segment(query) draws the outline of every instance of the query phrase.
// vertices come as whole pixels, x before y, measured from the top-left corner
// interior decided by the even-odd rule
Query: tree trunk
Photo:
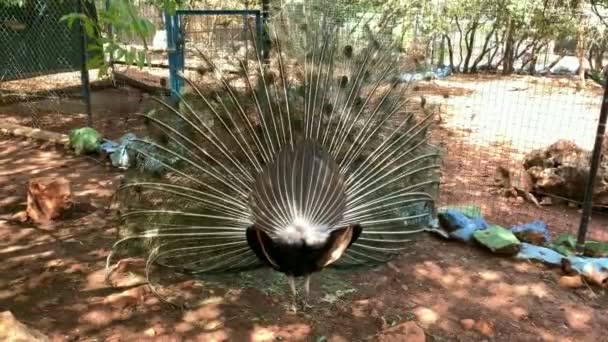
[[[502,63],[502,59],[500,59],[494,67],[493,62],[497,55],[499,50],[502,48],[504,49],[504,47],[503,43],[505,38],[506,30],[502,33],[502,38],[500,38],[498,30],[496,33],[496,40],[495,47],[494,51],[490,57],[488,64],[491,69],[498,69],[498,66]]]
[[[603,70],[604,65],[603,64],[603,58],[606,51],[605,52],[605,48],[602,48],[596,53],[595,58],[595,65],[596,69],[600,71]]]
[[[565,56],[564,52],[563,54],[562,52],[557,59],[548,65],[547,70],[549,70],[551,69],[561,61]]]
[[[542,50],[542,49],[544,45],[540,45],[542,46],[536,47],[536,46],[532,48],[531,54],[529,70],[529,74],[531,75],[535,75],[536,73],[536,67],[538,59],[538,57],[537,52]]]
[[[512,18],[509,16],[507,23],[506,33],[505,46],[503,58],[503,75],[508,75],[512,73],[513,69],[513,43],[514,43]]]
[[[601,72],[603,70],[604,64],[603,66],[603,61],[604,55],[608,47],[608,38],[607,40],[605,36],[604,39],[602,39],[600,44],[598,44],[598,47],[594,56],[595,68]]]
[[[479,24],[478,20],[475,20],[472,25],[468,32],[467,48],[467,52],[464,63],[463,72],[465,73],[469,73],[469,65],[474,48],[474,45],[477,27],[479,26]]]
[[[584,44],[585,34],[585,29],[584,25],[585,23],[584,8],[585,4],[584,0],[578,0],[576,4],[576,16],[577,20],[576,41],[576,54],[578,59],[579,65],[578,75],[580,88],[585,88],[586,84],[585,79],[585,70],[584,66],[585,54]]]
[[[448,52],[450,67],[453,72],[454,72],[454,56],[452,43],[450,37],[446,34],[444,34],[445,40],[446,38],[446,43],[448,48]]]
[[[490,41],[496,30],[497,26],[496,22],[492,27],[492,30],[486,35],[484,43],[482,50],[480,54],[475,60],[471,68],[471,72],[473,73],[477,71],[477,69],[478,65],[485,56],[490,50],[488,47]],[[488,61],[488,67],[490,67],[490,63],[493,58]]]
[[[445,46],[446,48],[445,41],[445,35],[442,35],[441,40],[439,51],[438,59],[438,63],[437,64],[441,67],[445,66],[444,65],[445,59]]]
[[[457,17],[455,20],[459,33],[459,51],[460,59],[458,64],[456,68],[458,69],[458,72],[460,72],[460,68],[462,64],[463,61],[462,48],[463,32],[460,24]]]

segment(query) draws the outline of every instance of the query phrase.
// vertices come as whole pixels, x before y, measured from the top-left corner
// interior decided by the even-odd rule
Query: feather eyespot
[[[347,76],[343,75],[340,79],[340,88],[345,88],[347,86],[349,79]]]
[[[352,58],[353,52],[353,47],[350,45],[346,45],[343,50],[343,53],[346,58]]]

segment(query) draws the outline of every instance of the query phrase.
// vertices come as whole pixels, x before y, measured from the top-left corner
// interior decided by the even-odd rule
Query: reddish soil
[[[497,257],[477,248],[427,235],[420,235],[409,251],[389,264],[375,269],[347,272],[325,271],[313,278],[312,288],[314,308],[296,315],[288,313],[289,294],[284,278],[267,270],[229,277],[195,280],[183,278],[161,269],[155,273],[163,282],[162,291],[184,305],[178,308],[162,303],[141,280],[141,259],[119,268],[120,287],[116,288],[104,282],[105,261],[116,235],[115,213],[108,209],[123,174],[89,157],[76,157],[62,149],[12,137],[0,136],[0,260],[0,311],[9,310],[20,320],[59,341],[347,341],[378,340],[392,327],[412,320],[423,328],[429,341],[606,341],[608,291],[587,285],[580,289],[562,289],[557,284],[562,272],[543,266]],[[444,113],[435,137],[444,151],[440,205],[475,203],[480,206],[487,221],[507,226],[541,219],[548,223],[552,234],[567,233],[576,234],[580,219],[579,207],[562,204],[542,207],[497,195],[493,183],[495,166],[516,162],[508,145],[481,146],[469,144],[466,132],[446,125],[455,113]],[[26,183],[31,177],[61,175],[69,178],[78,204],[70,218],[41,228],[8,220],[10,215],[25,208]],[[106,137],[115,139],[129,131],[137,133],[142,130],[141,120],[132,114],[138,110],[140,95],[134,92],[125,97],[124,88],[99,92],[93,106],[97,127]],[[31,112],[42,113],[42,128],[63,133],[85,124],[81,104],[68,111],[64,100],[60,111],[46,103],[39,107],[23,104],[0,108],[0,119],[28,125]],[[469,95],[470,90],[425,83],[416,90],[443,108],[436,100]],[[589,228],[589,238],[608,241],[608,217],[596,212]],[[456,81],[469,81],[465,76],[455,76]],[[65,110],[75,114],[66,120]]]
[[[31,176],[62,175],[70,178],[79,206],[71,218],[43,228],[0,220],[0,310],[10,310],[20,320],[59,341],[123,341],[146,340],[173,341],[293,341],[354,341],[379,339],[390,326],[414,320],[423,328],[429,341],[603,341],[608,315],[604,309],[608,303],[606,289],[586,287],[576,290],[562,289],[556,284],[561,272],[529,263],[522,263],[494,256],[478,249],[428,236],[420,236],[410,251],[388,265],[371,270],[348,272],[326,271],[314,278],[312,287],[314,308],[296,315],[289,314],[286,307],[289,299],[282,277],[267,271],[210,281],[194,281],[173,276],[163,270],[167,293],[179,294],[179,301],[187,305],[178,309],[160,302],[144,284],[114,288],[104,282],[104,264],[116,232],[112,213],[106,209],[122,175],[89,158],[77,158],[60,149],[6,136],[0,139],[0,191],[2,214],[16,212],[24,207],[26,183]],[[476,192],[489,203],[484,209],[490,221],[504,224],[530,220],[538,215],[556,218],[550,222],[552,230],[574,232],[578,219],[575,209],[548,207],[539,211],[530,204],[511,205],[509,201],[483,195],[482,184],[471,183],[466,186],[467,191]],[[457,157],[446,160],[445,177],[455,177],[462,166]],[[459,198],[445,181],[441,201],[447,203]],[[466,330],[460,320],[474,319],[474,328]],[[136,274],[142,271],[141,263],[127,267]],[[597,233],[600,219],[594,219],[591,231]]]

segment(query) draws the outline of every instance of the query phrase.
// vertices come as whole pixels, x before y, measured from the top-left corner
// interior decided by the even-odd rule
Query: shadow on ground
[[[163,293],[175,295],[186,305],[178,309],[163,303],[143,284],[114,289],[104,282],[104,264],[115,235],[115,223],[106,208],[121,175],[88,158],[75,158],[64,152],[17,139],[2,137],[0,143],[0,195],[3,213],[22,206],[28,177],[43,175],[60,175],[68,177],[79,202],[91,204],[81,214],[45,229],[0,220],[0,310],[11,310],[17,318],[58,340],[86,340],[123,341],[144,339],[170,341],[274,341],[278,340],[325,341],[348,341],[377,340],[389,327],[413,320],[423,327],[429,341],[479,341],[485,339],[497,341],[598,341],[603,338],[608,316],[604,309],[608,304],[606,291],[596,288],[565,290],[556,286],[559,272],[529,263],[517,263],[456,243],[449,243],[430,236],[420,236],[407,253],[387,265],[371,270],[356,272],[326,271],[313,278],[314,309],[295,315],[287,313],[288,296],[283,278],[265,270],[230,277],[196,280],[181,278],[161,270]],[[474,327],[467,331],[462,323],[463,319],[475,320]],[[503,210],[492,214],[498,219],[511,220]],[[509,214],[519,220],[528,220],[516,211]],[[458,171],[451,175],[457,183]]]

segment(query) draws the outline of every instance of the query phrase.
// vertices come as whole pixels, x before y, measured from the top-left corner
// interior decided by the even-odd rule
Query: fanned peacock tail
[[[158,99],[164,110],[145,118],[154,129],[154,139],[137,140],[133,148],[149,163],[154,163],[161,172],[153,175],[130,170],[121,191],[123,202],[121,217],[129,233],[115,244],[115,249],[132,240],[144,240],[148,255],[148,267],[154,263],[196,274],[247,270],[273,263],[272,258],[266,264],[248,242],[247,231],[252,225],[272,238],[288,239],[300,226],[315,227],[317,233],[306,237],[323,239],[336,230],[354,225],[362,228],[359,235],[332,267],[346,267],[386,262],[407,248],[410,235],[424,230],[434,213],[434,203],[438,182],[438,151],[428,141],[428,130],[433,121],[432,115],[409,110],[410,85],[399,82],[400,52],[392,38],[394,17],[389,9],[377,17],[359,16],[357,20],[343,19],[338,11],[341,7],[318,0],[282,5],[269,21],[269,40],[272,47],[268,60],[257,58],[254,64],[241,63],[239,77],[225,73],[202,52],[204,76],[213,78],[215,85],[201,88],[187,79],[190,94],[183,94],[178,108],[173,108],[166,100]]]

